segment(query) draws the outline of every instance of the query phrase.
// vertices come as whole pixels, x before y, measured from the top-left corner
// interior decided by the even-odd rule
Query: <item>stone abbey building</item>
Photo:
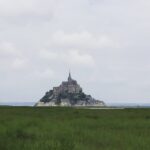
[[[74,80],[71,78],[71,74],[69,73],[68,81],[61,82],[63,83],[58,87],[54,87],[53,89],[54,95],[59,95],[61,93],[67,93],[65,92],[70,93],[78,93],[82,92],[82,87],[81,89],[80,85],[78,85],[76,80]]]
[[[47,92],[46,93],[42,99],[37,103],[36,102],[35,106],[103,106],[105,105],[103,101],[95,100],[95,99],[90,96],[92,95],[87,95],[84,93],[83,93],[82,89],[79,84],[78,84],[76,80],[73,80],[70,73],[69,74],[68,81],[63,81],[61,85],[57,87],[55,87],[51,90]]]

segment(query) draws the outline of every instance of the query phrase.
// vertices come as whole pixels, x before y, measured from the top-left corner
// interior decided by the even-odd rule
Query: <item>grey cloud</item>
[[[149,42],[150,36],[150,12],[149,10],[150,2],[146,0],[128,0],[124,1],[114,0],[66,0],[28,0],[24,1],[16,0],[0,0],[0,58],[0,101],[35,101],[41,97],[45,91],[58,84],[67,77],[69,68],[72,70],[73,75],[81,84],[86,92],[92,94],[95,98],[103,99],[107,102],[149,102],[150,96],[149,91],[150,87],[149,74],[150,76],[149,57],[149,52],[150,46]]]
[[[59,60],[60,63],[63,63],[61,62],[68,64],[70,64],[70,68],[73,65],[80,67],[82,66],[83,67],[94,67],[95,63],[94,58],[90,55],[86,53],[87,54],[82,54],[78,51],[80,50],[75,49],[71,49],[65,52],[66,53],[62,52],[54,52],[46,50],[41,50],[39,54],[39,56],[43,58],[43,59],[47,59],[47,60],[52,62],[53,61],[57,62]]]

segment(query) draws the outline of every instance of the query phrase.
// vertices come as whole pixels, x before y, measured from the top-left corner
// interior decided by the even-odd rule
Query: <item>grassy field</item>
[[[113,110],[87,110],[83,109],[63,108],[41,108],[19,107],[0,107],[0,150],[150,150],[150,109],[135,109]]]

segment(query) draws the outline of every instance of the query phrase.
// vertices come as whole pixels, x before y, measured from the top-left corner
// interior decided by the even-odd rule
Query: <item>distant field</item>
[[[19,107],[0,107],[0,150],[150,150],[150,109],[134,109],[112,110],[92,110],[84,109],[62,108],[41,108]]]

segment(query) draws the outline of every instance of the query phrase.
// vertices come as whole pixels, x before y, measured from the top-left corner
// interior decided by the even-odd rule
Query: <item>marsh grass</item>
[[[84,109],[62,108],[53,108],[11,107],[0,107],[0,150],[150,150],[150,109],[135,109],[113,110],[92,110]]]

